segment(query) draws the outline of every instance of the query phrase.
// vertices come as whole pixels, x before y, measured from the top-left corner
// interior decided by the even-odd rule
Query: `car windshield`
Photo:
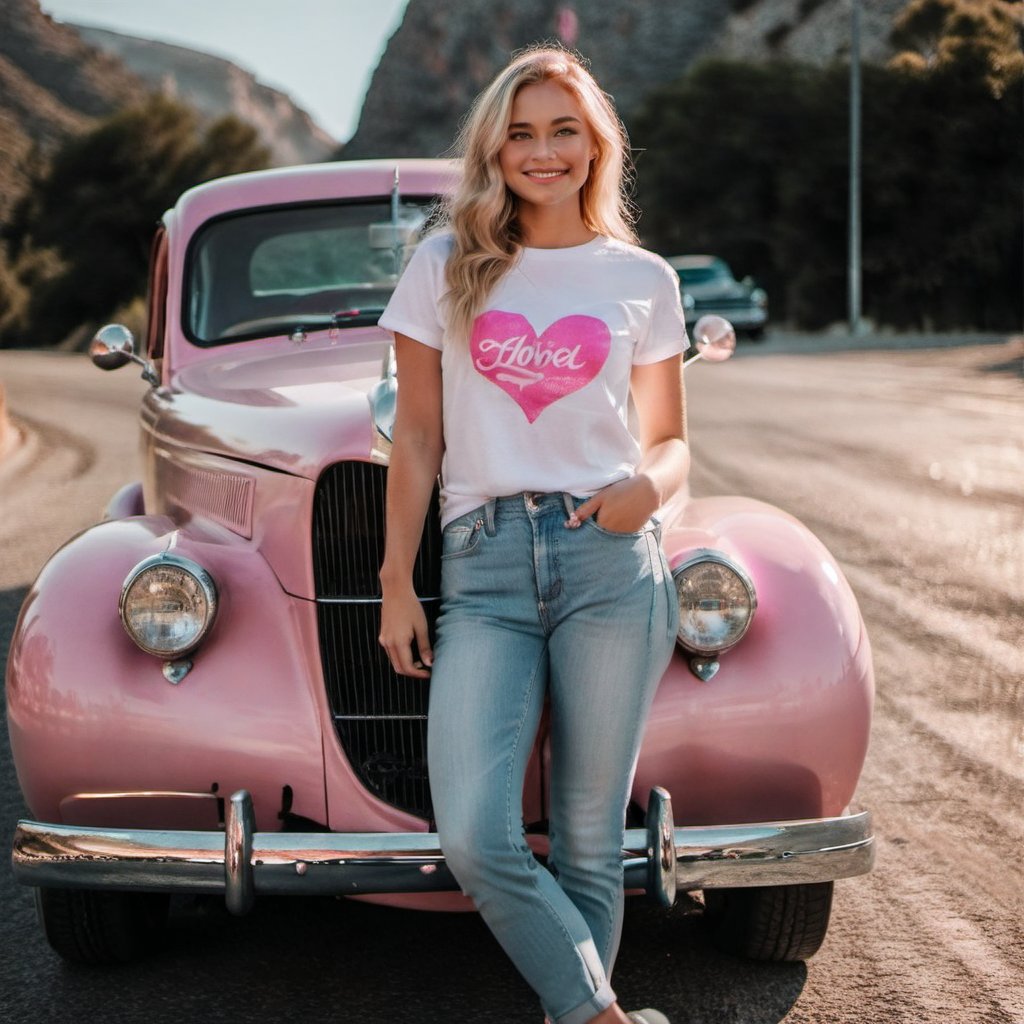
[[[732,276],[728,267],[721,260],[717,260],[702,267],[683,267],[676,269],[683,284],[709,284],[713,281],[728,281]]]
[[[214,220],[198,232],[189,251],[184,313],[186,334],[199,345],[215,345],[291,333],[300,326],[308,330],[375,325],[426,223],[432,198],[418,199],[404,198],[398,209],[397,228],[393,226],[390,200],[321,204],[248,211]]]

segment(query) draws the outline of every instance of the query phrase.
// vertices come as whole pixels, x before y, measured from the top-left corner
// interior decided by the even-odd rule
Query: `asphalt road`
[[[901,350],[823,351],[848,345],[781,340],[746,347],[731,364],[688,371],[695,494],[745,493],[782,506],[805,521],[837,555],[861,601],[874,646],[878,692],[873,740],[857,799],[874,812],[879,848],[874,874],[838,884],[829,939],[808,965],[752,965],[714,952],[706,942],[697,908],[686,902],[665,913],[631,901],[615,982],[626,1006],[659,1005],[676,1024],[915,1022],[1018,1024],[1024,1020],[1024,587],[1024,341]],[[177,903],[161,955],[129,967],[95,972],[68,967],[51,955],[36,926],[30,895],[13,883],[6,863],[0,873],[4,912],[0,927],[0,1019],[7,1021],[228,1022],[540,1022],[533,999],[475,915],[429,915],[339,901],[262,900],[249,918],[231,919],[215,901]],[[129,368],[104,376],[79,356],[0,352],[0,378],[25,443],[0,466],[0,653],[3,658],[24,590],[52,549],[95,520],[112,491],[137,475],[135,409],[144,386]],[[8,849],[14,821],[23,811],[4,735],[0,776],[0,847]]]

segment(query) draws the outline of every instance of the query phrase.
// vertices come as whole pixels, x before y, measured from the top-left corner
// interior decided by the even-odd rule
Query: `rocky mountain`
[[[145,85],[119,61],[87,44],[74,29],[56,22],[40,10],[37,0],[4,0],[0,7],[0,217],[8,212],[13,199],[24,186],[35,154],[44,155],[64,138],[85,128],[95,118],[105,116],[134,99]]]
[[[127,68],[145,80],[150,87],[188,104],[212,119],[231,113],[255,127],[262,141],[271,151],[274,165],[320,162],[338,149],[339,143],[322,129],[285,94],[259,82],[254,75],[229,61],[190,49],[76,24],[75,29],[86,42],[121,60]]]
[[[324,160],[339,146],[284,94],[259,83],[250,73],[225,60],[185,49],[57,22],[40,9],[38,0],[0,0],[0,219],[8,215],[15,200],[26,186],[32,167],[69,136],[87,128],[91,123],[137,100],[144,91],[157,88],[192,105],[210,118],[232,113],[252,124],[272,153],[272,162],[279,165]]]
[[[848,55],[850,33],[850,0],[633,0],[590,0],[573,4],[566,0],[451,0],[442,6],[433,0],[410,0],[403,22],[391,39],[372,79],[356,133],[346,146],[345,157],[444,154],[451,145],[459,120],[478,91],[516,48],[546,40],[562,40],[588,57],[596,77],[614,97],[625,119],[651,89],[676,78],[698,59],[712,54],[756,61],[780,56],[822,64]],[[862,15],[862,54],[865,60],[882,61],[890,55],[888,37],[893,18],[909,0],[869,0]]]
[[[850,0],[758,0],[745,2],[733,0],[733,12],[715,49],[716,53],[729,58],[759,60],[781,57],[817,64],[826,64],[835,59],[845,59],[849,56],[850,36]],[[882,63],[894,54],[888,38],[895,18],[910,0],[864,0],[861,5],[861,56],[865,62]]]

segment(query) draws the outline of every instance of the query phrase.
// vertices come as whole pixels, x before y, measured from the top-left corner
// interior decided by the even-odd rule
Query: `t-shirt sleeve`
[[[659,260],[657,282],[652,300],[651,313],[644,336],[639,340],[634,350],[633,364],[655,363],[684,352],[689,346],[678,275],[666,262]]]
[[[401,333],[432,348],[442,349],[445,328],[440,307],[440,300],[445,290],[444,269],[451,243],[445,236],[434,236],[421,241],[402,273],[391,297],[378,322],[380,326],[394,333]]]

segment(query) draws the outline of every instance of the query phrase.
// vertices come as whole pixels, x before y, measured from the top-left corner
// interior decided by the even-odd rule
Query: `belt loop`
[[[495,520],[496,499],[492,498],[487,501],[484,506],[484,512],[485,528],[487,535],[492,537],[496,535]]]
[[[567,516],[571,518],[575,512],[575,504],[572,495],[567,492],[562,492],[563,503],[566,510]]]

